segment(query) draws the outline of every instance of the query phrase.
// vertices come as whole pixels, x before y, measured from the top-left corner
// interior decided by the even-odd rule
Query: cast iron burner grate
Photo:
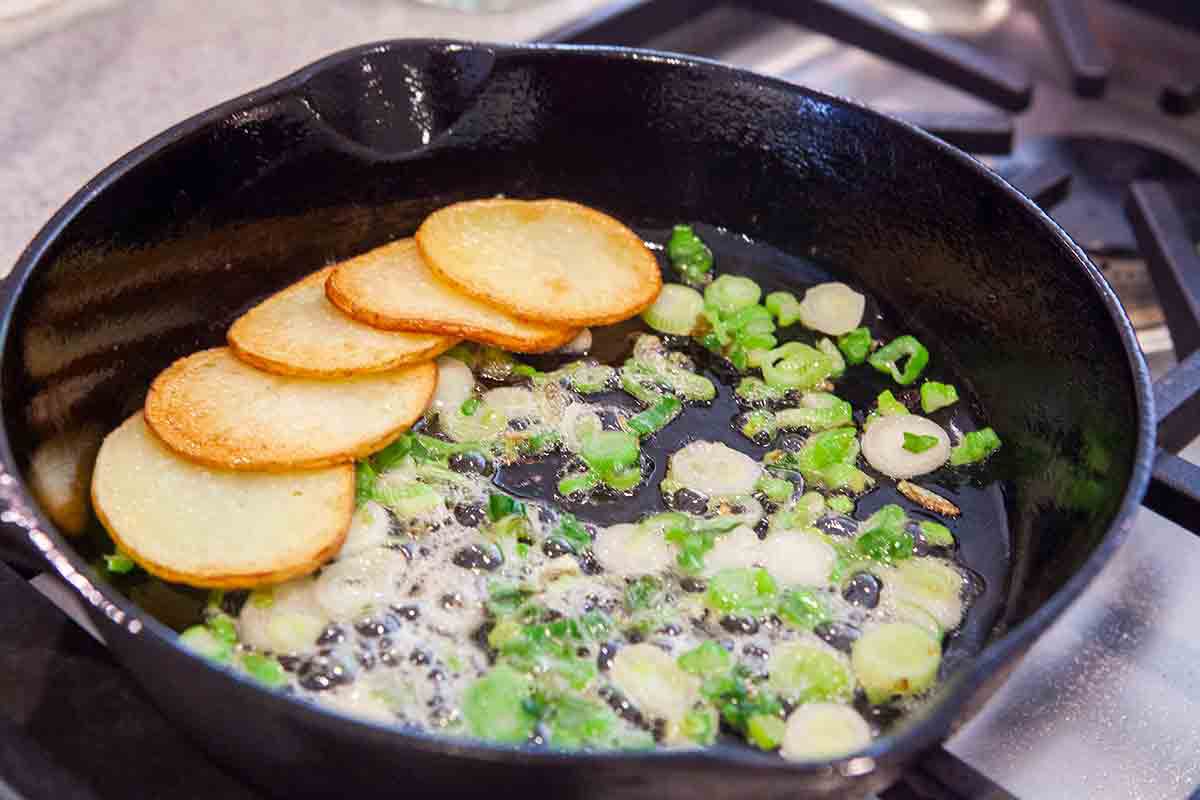
[[[1193,172],[1167,156],[1127,141],[1047,139],[1025,143],[1016,156],[1000,166],[998,172],[1046,211],[1067,200],[1065,220],[1077,215],[1084,240],[1089,215],[1078,211],[1101,204],[1110,223],[1125,235],[1110,244],[1118,251],[1139,250],[1146,259],[1180,363],[1154,385],[1159,444],[1145,506],[1200,536],[1200,468],[1174,454],[1200,433],[1200,235],[1200,213],[1189,216],[1182,210],[1200,208],[1200,183]],[[970,93],[1007,111],[1021,111],[1032,103],[1033,83],[1024,65],[986,54],[964,42],[914,31],[851,0],[618,0],[590,16],[540,38],[549,42],[640,46],[717,8],[735,6],[790,22],[858,47]],[[1067,63],[1076,95],[1099,98],[1106,89],[1112,60],[1097,39],[1079,0],[1044,0],[1043,17]],[[940,746],[929,753],[882,796],[883,800],[994,800],[1012,795]],[[905,115],[909,121],[957,147],[978,154],[1003,154],[1012,151],[1014,125],[1005,113],[954,114],[924,113]],[[1182,81],[1165,88],[1159,102],[1169,113],[1186,114],[1200,107],[1200,85]],[[1105,177],[1081,167],[1080,159],[1105,148],[1130,156],[1127,171]],[[1130,0],[1131,5],[1200,28],[1200,13],[1179,10],[1174,5]],[[1079,172],[1081,191],[1072,198],[1072,175]]]

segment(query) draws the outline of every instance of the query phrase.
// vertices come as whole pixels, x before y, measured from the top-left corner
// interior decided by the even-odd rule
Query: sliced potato
[[[578,334],[578,328],[524,321],[465,294],[441,280],[430,271],[412,239],[405,239],[378,248],[335,266],[326,284],[326,294],[333,304],[352,317],[371,326],[385,330],[423,332],[456,336],[518,352],[542,352],[555,349],[573,340]]]
[[[379,330],[345,315],[326,298],[325,285],[333,268],[329,267],[312,274],[263,301],[238,319],[229,330],[228,343],[236,356],[259,369],[278,374],[330,378],[391,370],[403,365],[432,359],[458,342],[457,338],[432,334],[408,333]]]
[[[69,535],[77,535],[83,531],[88,521],[89,505],[88,495],[94,461],[103,436],[102,430],[96,425],[87,425],[55,436],[38,445],[32,456],[28,473],[31,487],[45,511],[62,532]]]
[[[634,232],[615,219],[585,206],[557,199],[538,200],[488,199],[453,204],[431,214],[418,229],[415,238],[431,270],[461,291],[522,318],[555,325],[578,326],[611,324],[635,316],[653,303],[663,284],[656,259]]]
[[[145,416],[151,428],[174,451],[198,463],[225,469],[271,471],[306,469],[353,461],[383,447],[423,414],[436,385],[436,367],[431,361],[391,371],[333,381],[267,374],[239,361],[228,348],[214,348],[178,360],[156,378],[146,400]]]
[[[121,549],[150,573],[170,581],[205,587],[237,588],[276,583],[311,572],[341,548],[354,511],[354,467],[348,465],[291,473],[246,473],[210,469],[176,456],[153,434],[139,412],[108,435],[100,449],[92,482],[92,497],[97,516]]]

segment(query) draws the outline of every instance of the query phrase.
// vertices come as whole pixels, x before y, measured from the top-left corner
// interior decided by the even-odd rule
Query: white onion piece
[[[658,573],[670,567],[675,561],[675,548],[656,530],[651,530],[635,524],[625,523],[608,527],[598,534],[593,544],[593,554],[606,571],[623,576],[633,576]]]
[[[765,565],[763,543],[752,529],[744,525],[740,525],[732,530],[717,537],[713,547],[704,557],[704,576],[712,576],[724,569],[760,566]]]
[[[680,721],[699,697],[701,682],[699,678],[684,671],[677,665],[673,657],[652,644],[641,643],[620,648],[611,664],[610,677],[621,692],[647,717],[667,719],[668,723]]]
[[[861,442],[863,455],[875,469],[892,478],[905,479],[932,472],[942,466],[949,459],[950,449],[949,436],[943,428],[930,420],[917,415],[903,414],[882,417],[874,421],[864,433]],[[938,443],[922,453],[915,453],[903,448],[905,432],[916,435],[936,437]]]
[[[366,503],[355,511],[346,539],[338,554],[339,559],[360,553],[385,543],[390,529],[390,515],[383,507],[373,501]]]
[[[871,740],[871,727],[854,708],[846,705],[820,702],[800,705],[788,719],[780,753],[786,760],[816,760],[834,758],[849,755],[869,745]]]
[[[442,413],[458,410],[474,392],[475,380],[470,368],[457,359],[446,356],[437,358],[438,375],[436,388],[430,406],[435,412]]]
[[[591,349],[593,341],[591,330],[588,328],[584,328],[579,332],[577,336],[565,345],[559,348],[557,352],[564,354],[585,354]]]
[[[563,415],[559,428],[563,437],[563,444],[570,452],[579,452],[586,437],[603,429],[603,422],[593,406],[581,403],[572,403],[567,408]]]
[[[239,636],[242,641],[258,649],[281,653],[291,653],[311,648],[328,622],[328,616],[315,599],[313,578],[307,576],[263,590],[257,590],[244,605],[237,620]]]
[[[786,585],[827,586],[836,561],[835,549],[827,542],[815,534],[799,531],[782,531],[771,533],[762,545],[763,564],[777,580]]]
[[[540,419],[542,415],[539,405],[532,391],[522,387],[509,386],[492,389],[483,395],[483,402],[484,406],[503,414],[506,419]]]
[[[816,285],[808,289],[799,307],[799,320],[807,328],[835,336],[847,333],[860,326],[865,310],[865,296],[840,282],[831,282]]]
[[[379,605],[384,605],[397,594],[397,584],[406,567],[405,558],[398,553],[382,548],[377,549],[336,561],[324,568],[315,585],[316,598],[321,607],[331,616],[338,619],[350,618]]]
[[[687,488],[711,498],[716,497],[751,494],[761,474],[761,466],[748,456],[721,443],[696,440],[671,456],[667,478]]]

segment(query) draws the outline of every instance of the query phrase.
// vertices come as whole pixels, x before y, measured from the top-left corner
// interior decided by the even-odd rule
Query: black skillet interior
[[[501,193],[521,197],[561,196],[596,206],[641,229],[661,229],[682,219],[716,225],[820,264],[883,299],[896,326],[918,334],[952,374],[971,387],[978,414],[998,430],[1006,443],[994,466],[1003,479],[1012,571],[992,638],[1031,617],[1078,573],[1099,568],[1093,554],[1112,547],[1120,533],[1108,534],[1129,486],[1141,496],[1148,431],[1144,371],[1112,295],[1063,234],[975,163],[916,131],[841,101],[734,70],[667,57],[623,52],[399,42],[338,54],[276,85],[199,116],[132,153],[61,211],[19,263],[3,356],[3,414],[13,464],[22,470],[37,443],[89,421],[109,429],[140,406],[150,379],[176,357],[220,342],[228,323],[257,299],[315,268],[412,232],[427,212],[457,200]],[[943,696],[914,716],[944,731],[956,710],[936,709]],[[129,656],[160,702],[170,706],[141,656]],[[208,747],[233,759],[227,746]]]

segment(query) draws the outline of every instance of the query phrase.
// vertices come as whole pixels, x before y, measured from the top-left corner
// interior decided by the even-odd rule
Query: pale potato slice
[[[573,340],[579,334],[576,328],[525,321],[461,292],[434,276],[420,254],[413,239],[405,239],[381,247],[335,266],[326,286],[327,295],[334,305],[355,319],[377,328],[396,331],[419,331],[460,337],[518,352],[543,352],[555,349]]]
[[[223,469],[279,471],[313,468],[352,461],[380,449],[417,420],[427,407],[436,383],[436,367],[431,361],[391,371],[333,381],[267,374],[239,361],[228,348],[214,348],[178,360],[154,379],[144,407],[148,424],[172,450],[198,463]]]
[[[518,316],[547,324],[581,326],[611,324],[634,316],[652,304],[661,289],[661,275],[656,259],[636,234],[614,218],[579,204],[552,199],[534,201],[491,199],[457,203],[434,212],[422,224],[414,237],[431,270],[461,291]]]
[[[459,342],[457,338],[432,334],[408,333],[379,330],[345,315],[326,298],[325,284],[333,268],[328,266],[268,298],[238,319],[229,330],[228,343],[236,356],[259,369],[278,374],[330,378],[391,370],[406,364],[430,360]]]
[[[39,444],[32,455],[28,474],[31,487],[44,510],[59,529],[65,534],[76,535],[83,531],[88,521],[88,493],[94,461],[103,436],[102,428],[90,424],[55,436]]]
[[[147,571],[169,581],[205,587],[238,588],[276,583],[314,571],[342,547],[354,511],[354,467],[348,464],[316,470],[281,473],[255,473],[214,470],[179,457],[156,438],[139,412],[107,436],[98,454],[91,491],[96,514],[118,546]]]

